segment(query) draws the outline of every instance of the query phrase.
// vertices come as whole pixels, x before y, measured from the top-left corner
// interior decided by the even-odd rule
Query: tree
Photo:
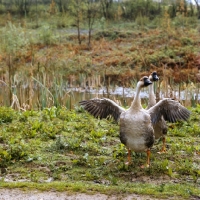
[[[198,19],[200,19],[200,1],[198,0],[194,0],[197,7],[197,10],[198,14],[197,12],[198,16]]]
[[[30,9],[32,2],[33,1],[27,0],[20,0],[16,2],[15,3],[17,7],[19,12],[22,16],[26,16]]]
[[[69,6],[70,0],[57,0],[56,3],[57,3],[59,12],[62,12],[60,13],[65,12],[69,9]]]
[[[104,17],[107,19],[109,18],[109,12],[113,2],[113,0],[100,0],[101,5]]]
[[[91,42],[91,38],[92,30],[98,9],[99,3],[92,0],[73,0],[71,6],[72,13],[75,18],[75,26],[77,27],[78,35],[78,41],[80,45],[82,43],[81,36],[81,26],[83,22],[87,22],[88,28],[88,46],[90,49]]]
[[[84,3],[86,3],[82,0],[75,0],[71,2],[72,14],[74,15],[75,19],[75,26],[77,27],[78,37],[78,41],[80,45],[82,41],[81,40],[81,34],[80,29],[81,23],[83,19],[83,13]]]
[[[92,30],[94,23],[97,11],[98,11],[98,3],[96,3],[91,0],[87,0],[86,5],[87,12],[88,28],[88,46],[90,49],[91,45],[90,47],[91,43],[91,36]]]

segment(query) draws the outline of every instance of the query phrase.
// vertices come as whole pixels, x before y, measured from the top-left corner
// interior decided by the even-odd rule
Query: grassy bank
[[[132,162],[130,166],[125,165],[127,157],[126,148],[120,143],[118,126],[113,120],[99,120],[95,119],[81,109],[70,110],[55,107],[47,108],[42,111],[32,111],[18,112],[8,108],[0,107],[0,145],[1,187],[14,188],[49,190],[53,189],[59,191],[84,192],[88,193],[101,192],[107,194],[123,194],[134,193],[150,195],[157,197],[163,197],[175,196],[183,198],[189,198],[200,195],[200,168],[199,170],[200,163],[199,156],[200,152],[199,143],[199,119],[200,107],[190,108],[192,112],[191,118],[188,122],[169,124],[169,128],[167,140],[167,154],[157,154],[163,144],[157,140],[152,150],[151,161],[151,165],[149,169],[141,169],[140,166],[145,163],[146,157],[146,153],[138,154],[132,153]]]

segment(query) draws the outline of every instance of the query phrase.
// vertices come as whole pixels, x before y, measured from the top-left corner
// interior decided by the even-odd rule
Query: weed
[[[15,116],[15,113],[13,109],[8,107],[0,107],[0,124],[5,123],[11,123]]]
[[[2,31],[1,38],[2,43],[1,48],[2,48],[8,53],[15,53],[20,50],[20,51],[24,51],[28,50],[24,47],[29,46],[30,42],[26,36],[24,29],[20,26],[19,25],[17,26],[11,22],[8,22],[7,26],[4,27]]]
[[[48,45],[56,43],[56,42],[59,37],[53,32],[54,28],[47,24],[48,25],[43,25],[40,29],[40,35],[39,33],[40,37],[40,41],[45,44]]]

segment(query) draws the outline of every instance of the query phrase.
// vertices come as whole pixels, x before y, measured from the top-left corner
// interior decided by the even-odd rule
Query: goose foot
[[[149,164],[146,164],[139,167],[142,169],[149,168],[151,166]]]
[[[160,149],[162,150],[156,153],[160,154],[163,154],[167,152],[166,149]]]
[[[125,163],[126,166],[130,165],[130,162],[128,161],[126,162]]]

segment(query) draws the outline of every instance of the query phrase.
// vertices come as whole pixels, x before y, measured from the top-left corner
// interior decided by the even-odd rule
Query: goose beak
[[[148,79],[145,79],[144,84],[144,86],[148,86],[149,85],[153,83]]]
[[[153,77],[153,81],[158,81],[159,79],[159,78],[156,73],[155,75],[154,73]]]

